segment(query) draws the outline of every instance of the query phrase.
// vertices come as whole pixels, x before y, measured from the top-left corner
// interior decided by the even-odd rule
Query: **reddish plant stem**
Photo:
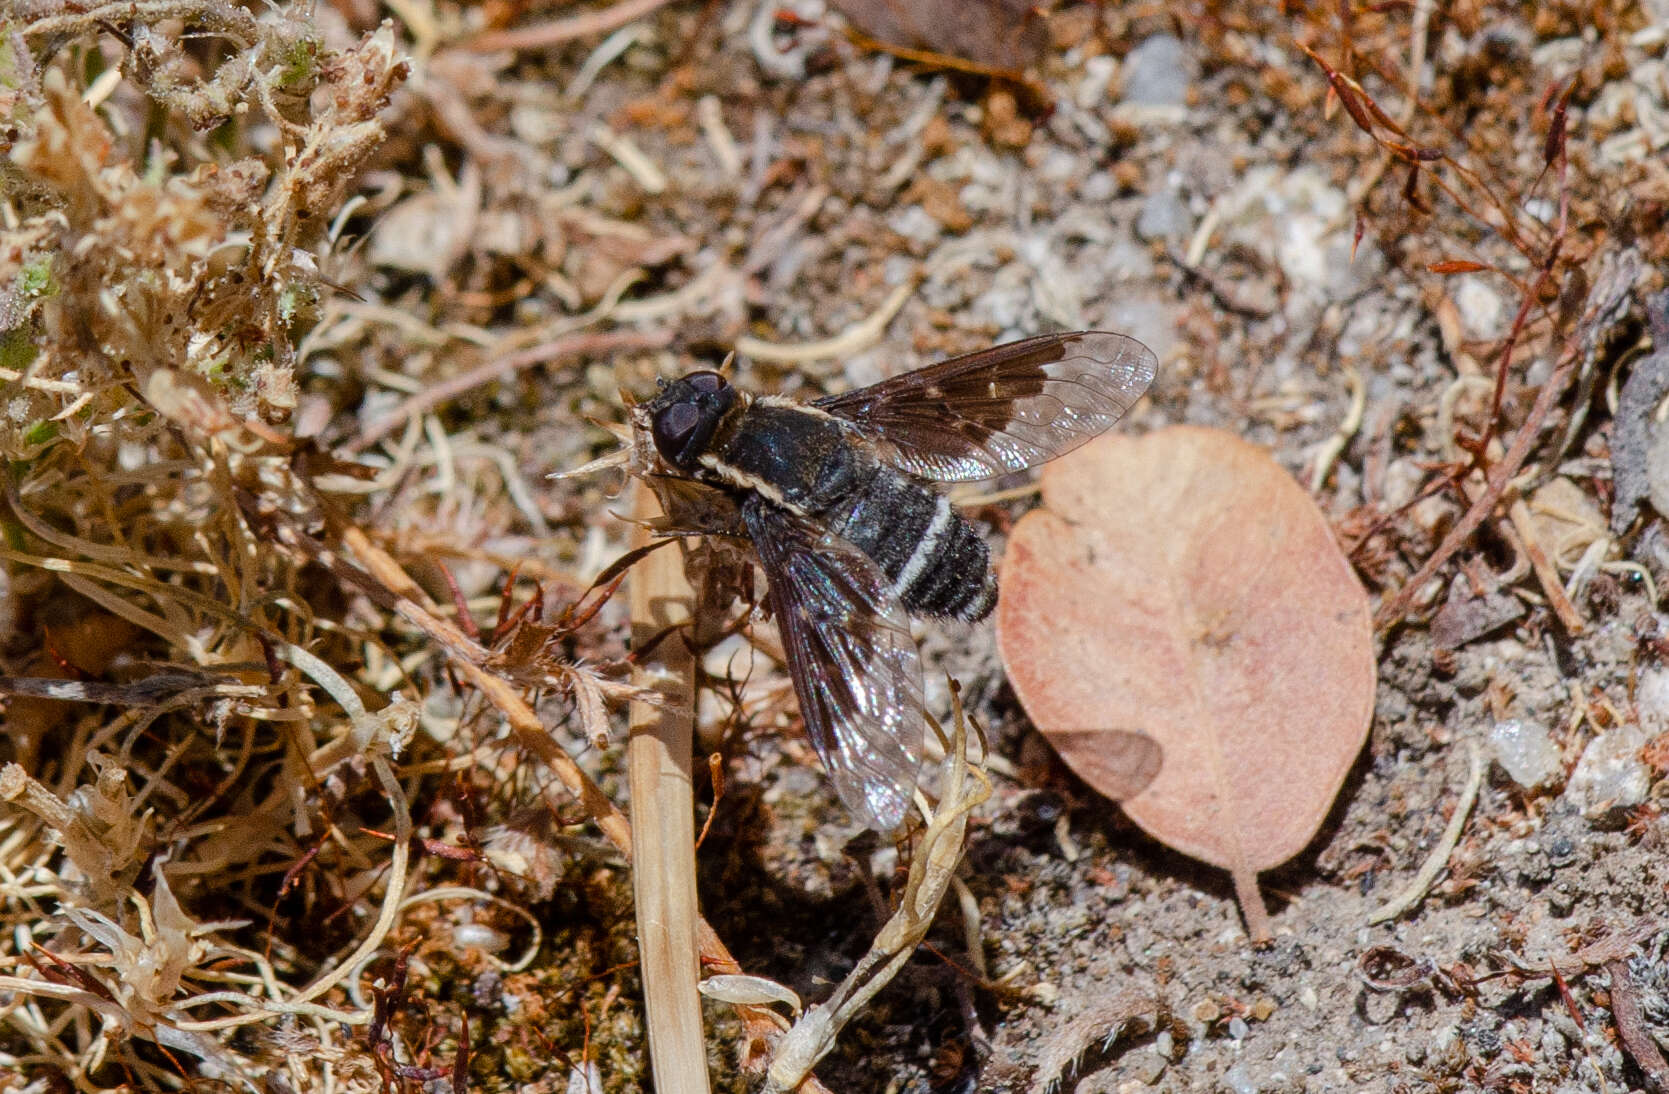
[[[1490,468],[1485,488],[1428,559],[1397,593],[1383,604],[1375,617],[1376,629],[1385,630],[1404,616],[1416,595],[1471,537],[1500,501],[1512,479],[1523,465],[1549,414],[1571,380],[1581,356],[1575,345],[1568,348],[1539,394],[1536,402],[1503,459]]]

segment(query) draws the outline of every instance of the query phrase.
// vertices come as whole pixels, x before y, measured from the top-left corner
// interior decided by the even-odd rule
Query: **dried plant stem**
[[[1654,1094],[1669,1094],[1669,1063],[1654,1041],[1642,1012],[1638,988],[1632,983],[1627,959],[1619,957],[1606,963],[1605,968],[1611,979],[1610,991],[1611,1005],[1620,1040],[1647,1080],[1648,1089]]]
[[[547,48],[580,38],[604,34],[639,19],[666,5],[671,0],[620,0],[607,8],[545,23],[529,25],[510,30],[488,31],[464,43],[464,48],[477,52]]]
[[[520,747],[543,763],[580,804],[605,836],[629,860],[633,859],[634,843],[628,819],[550,735],[515,684],[489,669],[490,653],[436,612],[423,591],[388,553],[355,526],[343,529],[343,543],[365,569],[352,565],[275,514],[265,514],[254,496],[240,493],[237,500],[259,527],[271,521],[280,540],[329,567],[336,576],[419,629],[444,650],[457,674],[503,714]],[[698,917],[696,925],[701,963],[713,973],[739,973],[743,971],[711,926]],[[735,1007],[748,1039],[762,1044],[779,1032],[778,1018],[768,1007],[739,1004]],[[824,1089],[812,1079],[801,1087],[802,1094],[818,1094]]]
[[[832,1049],[839,1032],[903,968],[932,925],[961,859],[969,814],[990,795],[990,784],[968,755],[967,723],[959,696],[953,696],[954,718],[941,772],[942,793],[936,809],[927,806],[920,790],[916,796],[926,822],[897,908],[881,929],[867,952],[827,1000],[807,1010],[776,1045],[767,1074],[767,1091],[812,1091],[811,1068]]]
[[[505,716],[520,745],[546,765],[581,804],[606,836],[629,859],[634,851],[629,823],[598,786],[551,737],[515,685],[482,666],[489,660],[488,653],[459,629],[426,606],[428,597],[392,558],[356,527],[347,527],[343,534],[344,543],[382,585],[384,592],[392,591],[399,599],[391,608],[446,649],[456,670]]]
[[[895,288],[874,313],[854,323],[832,338],[809,343],[791,344],[774,343],[750,336],[739,337],[734,345],[737,353],[757,360],[781,363],[798,363],[849,356],[868,348],[880,340],[886,328],[916,289],[920,277],[912,277]]]
[[[1484,773],[1482,754],[1476,742],[1469,741],[1469,774],[1460,799],[1441,838],[1425,861],[1409,886],[1395,898],[1370,914],[1366,920],[1369,925],[1390,921],[1412,908],[1422,899],[1445,865],[1457,844],[1481,787]]]
[[[1375,618],[1375,627],[1384,631],[1400,621],[1427,584],[1458,550],[1467,543],[1500,501],[1511,481],[1521,469],[1549,414],[1566,389],[1583,355],[1573,345],[1561,357],[1552,374],[1539,391],[1536,401],[1503,458],[1490,468],[1486,487],[1415,574],[1395,593],[1383,602]]]
[[[1658,917],[1647,916],[1571,954],[1549,956],[1539,961],[1528,961],[1506,950],[1495,951],[1492,956],[1508,968],[1504,971],[1525,979],[1535,979],[1556,974],[1567,977],[1582,976],[1611,961],[1627,957],[1632,950],[1657,934],[1663,927]]]
[[[1344,365],[1344,374],[1351,391],[1351,398],[1345,418],[1335,432],[1323,445],[1316,458],[1309,485],[1311,494],[1319,494],[1337,458],[1342,454],[1352,438],[1360,429],[1365,415],[1366,403],[1366,383],[1359,371],[1348,365]]]
[[[692,777],[695,657],[685,635],[673,634],[655,646],[659,672],[638,665],[636,684],[660,692],[662,703],[631,703],[628,760],[634,854],[633,877],[650,1054],[658,1094],[705,1094],[709,1089],[700,1005]],[[671,627],[683,627],[693,621],[694,597],[679,553],[663,549],[642,560],[631,573],[629,595],[634,649],[642,646]],[[646,521],[660,514],[653,491],[635,482],[634,516]],[[652,534],[640,523],[633,546],[647,545]]]
[[[1249,939],[1256,946],[1263,946],[1273,939],[1272,923],[1257,880],[1257,871],[1242,864],[1229,868],[1237,900],[1246,924]]]
[[[1528,507],[1521,498],[1514,498],[1508,508],[1508,515],[1523,544],[1527,556],[1552,610],[1567,633],[1572,636],[1582,634],[1586,628],[1585,622],[1565,591],[1556,567],[1536,537],[1534,524]]]
[[[577,334],[551,340],[488,362],[449,379],[424,388],[404,401],[392,412],[366,426],[359,436],[343,447],[347,453],[357,453],[370,447],[414,418],[486,384],[503,380],[534,366],[565,358],[595,355],[624,350],[657,348],[670,342],[671,331],[662,330],[643,332],[604,332]]]

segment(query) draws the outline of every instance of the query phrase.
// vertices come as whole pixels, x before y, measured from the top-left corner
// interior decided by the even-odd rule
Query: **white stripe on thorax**
[[[697,458],[700,464],[727,485],[756,492],[773,504],[802,516],[807,515],[804,508],[788,501],[779,487],[758,476],[731,465],[711,453],[704,453]]]
[[[903,596],[906,591],[933,561],[939,544],[950,528],[953,518],[953,510],[947,497],[934,491],[935,509],[933,518],[907,562],[893,583],[893,589],[896,595]]]

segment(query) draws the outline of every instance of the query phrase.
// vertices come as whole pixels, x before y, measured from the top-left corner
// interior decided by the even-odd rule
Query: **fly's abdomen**
[[[977,531],[957,514],[948,499],[905,475],[883,466],[835,513],[829,514],[831,528],[869,555],[889,579],[906,610],[913,614],[975,621],[987,615],[995,603],[996,587],[990,571],[987,545]]]

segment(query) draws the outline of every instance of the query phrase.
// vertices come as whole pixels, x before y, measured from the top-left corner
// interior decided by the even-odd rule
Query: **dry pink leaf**
[[[1020,70],[1037,61],[1047,47],[1046,7],[1029,0],[834,0],[832,5],[868,36],[891,45],[961,58],[997,69]]]
[[[1223,431],[1177,426],[1140,438],[1107,436],[1050,465],[1041,479],[1044,505],[1018,522],[1009,544],[997,614],[998,637],[1009,676],[1030,717],[1075,771],[1093,783],[1106,765],[1099,736],[1127,751],[1129,730],[1143,731],[1163,746],[1163,770],[1123,807],[1147,832],[1175,849],[1231,872],[1252,938],[1270,937],[1255,875],[1291,858],[1311,840],[1367,736],[1373,708],[1375,667],[1368,599],[1312,499],[1266,452]]]

